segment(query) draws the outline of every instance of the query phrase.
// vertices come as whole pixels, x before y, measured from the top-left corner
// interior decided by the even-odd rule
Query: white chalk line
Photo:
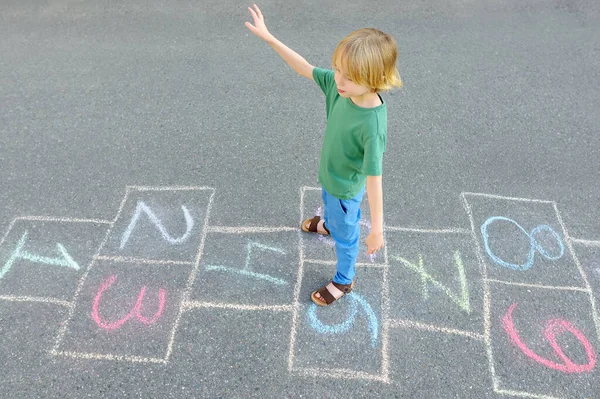
[[[24,221],[43,221],[56,222],[79,223],[106,224],[111,224],[111,221],[96,219],[69,218],[65,217],[36,216],[23,216],[15,218],[15,220]]]
[[[126,203],[128,199],[130,191],[129,187],[126,187],[124,196],[123,197],[120,204],[116,215],[112,222],[111,229],[115,226],[114,225],[119,219]]]
[[[484,334],[477,333],[469,331],[443,327],[414,321],[401,319],[391,319],[386,322],[390,328],[415,329],[426,331],[435,332],[439,332],[447,334],[463,336],[469,338],[486,343]]]
[[[388,323],[384,322],[388,319],[390,311],[390,301],[388,277],[389,271],[389,260],[387,248],[387,239],[385,231],[384,234],[384,242],[385,244],[383,250],[384,266],[382,276],[382,304],[381,302],[382,310],[382,330],[381,335],[382,343],[381,354],[382,358],[381,363],[381,375],[384,380],[389,383],[389,328]]]
[[[165,361],[168,361],[172,353],[175,337],[181,318],[184,312],[184,303],[188,302],[199,267],[200,262],[202,257],[206,240],[209,224],[210,213],[215,195],[215,190],[211,189],[212,191],[210,195],[207,207],[199,246],[194,264],[194,266],[190,272],[185,290],[181,298],[181,302],[178,311],[170,336],[165,357]]]
[[[476,196],[497,199],[515,201],[548,204],[553,204],[555,201],[541,200],[524,198],[510,197],[491,194],[479,193],[463,192],[460,194],[464,197],[465,196]]]
[[[545,399],[560,399],[562,398],[541,394],[537,394],[520,391],[500,389],[494,389],[494,392],[498,394],[503,395],[522,397],[530,398]]]
[[[511,282],[502,280],[491,279],[487,279],[488,282],[496,283],[501,284],[508,285],[525,287],[539,289],[551,289],[556,290],[577,291],[587,293],[591,291],[588,289],[583,287],[561,286],[550,286],[534,284],[524,283]]]
[[[569,236],[569,240],[577,244],[578,244],[589,247],[600,247],[600,240],[589,240],[570,238]]]
[[[193,191],[208,190],[208,191],[212,190],[214,194],[215,189],[211,187],[205,186],[146,186],[138,186],[133,185],[129,186],[125,186],[127,190],[146,191]]]
[[[46,297],[19,296],[11,295],[0,295],[0,300],[15,302],[36,302],[54,304],[70,308],[74,306],[71,302],[54,298]]]
[[[164,364],[168,363],[163,359],[155,358],[149,358],[137,356],[121,355],[100,354],[96,353],[91,353],[68,351],[64,351],[50,350],[48,354],[55,356],[61,356],[74,358],[78,359],[95,360],[100,360],[123,361],[131,362],[150,363]]]
[[[194,262],[188,261],[159,260],[140,258],[132,257],[114,256],[110,256],[100,255],[93,258],[96,260],[112,261],[122,263],[147,264],[162,264],[185,265],[189,266],[195,264]]]
[[[274,227],[250,226],[231,227],[229,226],[211,226],[207,228],[209,233],[239,234],[258,233],[269,233],[288,232],[292,232],[300,229],[297,227],[290,227],[286,226]]]
[[[293,294],[293,307],[290,331],[290,342],[288,360],[288,372],[292,372],[294,361],[295,342],[299,316],[299,310],[300,306],[299,299],[303,275],[304,260],[303,241],[303,236],[301,230],[298,228],[298,238],[299,262],[297,278]],[[300,192],[300,203],[299,214],[300,218],[299,223],[301,224],[303,220],[304,194],[306,187],[301,187]]]
[[[313,259],[305,259],[304,262],[307,263],[334,266],[337,264],[337,261],[332,260],[332,261]],[[354,265],[357,267],[376,268],[385,268],[385,264],[381,263],[372,263],[358,262]]]
[[[263,311],[286,312],[293,312],[293,305],[246,305],[242,304],[222,303],[207,302],[193,301],[186,301],[181,303],[185,312],[186,311],[194,309],[205,308],[230,309],[234,310],[255,311]]]
[[[301,186],[301,195],[302,195],[304,191],[320,191],[322,190],[321,187]],[[302,216],[302,211],[301,214]]]
[[[439,234],[470,234],[470,230],[461,228],[454,228],[434,229],[418,228],[406,227],[388,226],[384,226],[384,231],[397,232],[397,231],[404,232],[428,233]]]
[[[483,294],[483,329],[484,333],[483,335],[488,361],[488,368],[494,389],[495,390],[498,384],[498,378],[496,377],[492,345],[491,342],[491,306],[490,289],[488,280],[486,264],[481,249],[481,243],[480,243],[476,233],[474,218],[471,207],[466,198],[466,193],[461,193],[462,200],[464,208],[469,218],[471,229],[471,236],[476,249],[475,253],[478,259],[480,272],[482,276]]]
[[[291,372],[296,375],[310,377],[322,377],[344,379],[358,379],[376,381],[389,384],[390,380],[382,376],[365,372],[346,369],[327,369],[315,368],[301,367],[292,369]]]

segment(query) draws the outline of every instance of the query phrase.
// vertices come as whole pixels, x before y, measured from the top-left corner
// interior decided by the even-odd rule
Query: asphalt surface
[[[320,212],[317,170],[325,120],[324,99],[316,83],[295,75],[271,48],[244,28],[248,4],[236,1],[136,1],[122,2],[2,0],[0,8],[0,396],[7,398],[58,397],[255,398],[349,397],[466,398],[499,397],[569,398],[600,397],[598,355],[600,351],[600,162],[600,7],[596,1],[321,1],[260,3],[270,31],[316,66],[327,67],[336,44],[354,29],[369,26],[391,33],[398,41],[403,88],[383,95],[388,107],[388,145],[384,160],[385,249],[374,257],[359,255],[356,290],[331,308],[315,309],[309,294],[333,276],[335,255],[329,238],[299,232],[301,218]],[[368,202],[364,201],[363,237],[369,232]]]

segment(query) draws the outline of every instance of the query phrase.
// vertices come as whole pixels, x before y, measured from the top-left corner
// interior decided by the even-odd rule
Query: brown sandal
[[[314,303],[320,306],[327,306],[344,296],[352,291],[354,285],[354,281],[350,284],[343,285],[332,281],[329,284],[315,291],[311,294],[311,298]],[[341,295],[337,296],[330,292],[329,287],[333,286],[338,289],[341,293]],[[320,298],[316,297],[317,292],[320,296]]]
[[[327,233],[322,233],[318,232],[317,228],[318,224],[322,217],[318,216],[314,216],[313,218],[309,218],[303,221],[301,227],[303,231],[325,235],[329,235],[331,234],[323,222],[323,227]]]

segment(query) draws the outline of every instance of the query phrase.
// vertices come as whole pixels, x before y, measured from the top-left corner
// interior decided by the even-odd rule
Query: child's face
[[[350,80],[341,68],[341,66],[335,66],[334,69],[334,79],[336,83],[340,96],[348,98],[349,97],[359,97],[365,94],[372,92],[370,88],[359,85]]]

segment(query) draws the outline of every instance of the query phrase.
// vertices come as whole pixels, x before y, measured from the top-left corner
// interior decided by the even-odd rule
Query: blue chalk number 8
[[[520,225],[515,221],[505,217],[495,216],[487,219],[481,227],[481,231],[486,251],[490,258],[496,263],[502,266],[515,270],[523,271],[527,270],[533,266],[535,253],[537,251],[545,258],[552,261],[560,259],[564,254],[564,245],[558,233],[547,225],[538,225],[529,233]],[[507,262],[496,256],[489,246],[488,231],[487,233],[488,226],[498,221],[506,221],[515,225],[530,239],[530,246],[528,260],[523,264],[518,264]],[[542,231],[546,231],[550,233],[556,241],[559,247],[559,254],[553,255],[546,250],[534,237]]]

